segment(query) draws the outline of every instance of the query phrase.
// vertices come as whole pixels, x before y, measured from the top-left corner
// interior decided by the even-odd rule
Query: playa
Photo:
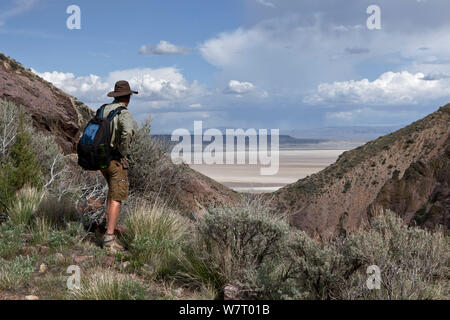
[[[229,165],[225,164],[221,165],[208,165],[204,164],[198,165],[190,165],[191,168],[239,192],[250,192],[254,193],[271,192],[275,191],[284,186],[314,173],[318,172],[336,161],[340,154],[347,150],[342,149],[334,150],[289,149],[280,149],[279,170],[276,175],[268,176],[264,176],[260,175],[260,165]]]

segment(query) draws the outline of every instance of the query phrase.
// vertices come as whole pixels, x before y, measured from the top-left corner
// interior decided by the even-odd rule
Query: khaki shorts
[[[118,202],[128,200],[129,188],[128,173],[128,169],[124,169],[120,161],[112,160],[109,167],[106,169],[101,170],[102,173],[106,180],[108,184],[109,191],[108,192],[108,198]]]

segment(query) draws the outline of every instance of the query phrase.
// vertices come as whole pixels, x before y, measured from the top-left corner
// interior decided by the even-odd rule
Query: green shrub
[[[46,195],[41,202],[36,212],[36,216],[44,219],[56,228],[66,228],[67,223],[77,221],[79,222],[81,217],[75,207],[74,200],[66,196],[58,198],[51,194],[46,194]]]
[[[76,239],[69,234],[64,230],[60,231],[61,230],[53,230],[48,237],[47,242],[50,247],[55,248],[60,248],[70,246],[76,243]]]
[[[33,262],[29,257],[18,256],[12,261],[2,261],[0,258],[0,289],[7,290],[17,289],[17,287],[27,283],[30,279],[33,272],[34,271]]]
[[[389,211],[380,210],[379,214],[374,221],[369,229],[352,236],[348,240],[347,247],[351,247],[358,257],[360,261],[364,261],[366,267],[370,265],[376,265],[380,268],[382,281],[381,290],[370,291],[363,285],[367,278],[365,271],[358,273],[354,280],[359,284],[348,289],[347,296],[353,298],[402,299],[449,299],[449,282],[450,250],[447,241],[440,231],[434,233],[415,227],[408,227],[401,218]]]
[[[21,110],[19,116],[19,122],[14,142],[10,151],[10,158],[6,165],[6,169],[10,190],[14,191],[22,188],[26,185],[39,188],[42,187],[41,167],[37,161],[31,146],[31,136],[26,127],[26,120],[24,110]]]
[[[0,99],[0,132],[2,132],[0,139],[0,199],[7,204],[14,202],[14,193],[26,185],[39,188],[42,186],[42,182],[41,167],[34,154],[31,141],[33,136],[31,133],[32,127],[29,119],[25,113],[23,107],[18,107],[6,100]]]
[[[0,258],[10,259],[16,256],[25,246],[25,244],[23,240],[25,236],[26,232],[26,227],[22,225],[16,226],[9,221],[0,225]]]
[[[381,210],[372,222],[370,227],[355,234],[326,243],[316,242],[302,232],[296,232],[290,242],[288,253],[285,257],[285,263],[288,267],[285,276],[291,279],[298,292],[304,293],[306,298],[311,299],[439,299],[448,298],[449,283],[448,279],[450,251],[445,239],[441,233],[433,233],[417,228],[410,228],[398,217],[393,212]],[[381,271],[381,290],[369,290],[366,285],[368,277],[366,273],[367,267],[377,265]]]
[[[136,129],[136,133],[131,144],[130,151],[132,161],[129,171],[130,188],[140,197],[152,200],[160,198],[172,205],[176,203],[177,190],[185,183],[185,166],[173,164],[170,158],[162,149],[159,141],[151,136],[151,122],[149,118],[141,127]]]
[[[289,227],[284,218],[271,213],[264,203],[257,201],[252,201],[237,207],[219,208],[210,208],[198,222],[198,237],[186,256],[186,260],[183,264],[184,270],[180,275],[192,281],[206,285],[213,285],[218,292],[222,292],[224,285],[228,283],[237,286],[245,297],[260,298],[271,298],[272,287],[268,288],[262,285],[263,275],[268,275],[273,282],[274,286],[279,286],[277,276],[279,268],[275,261],[279,261],[281,249],[288,234]]]
[[[275,257],[279,249],[280,240],[285,236],[288,230],[287,223],[267,212],[254,212],[250,207],[242,208],[237,207],[222,209],[212,208],[205,214],[204,219],[199,226],[199,232],[204,238],[208,242],[221,248],[222,255],[224,259],[223,263],[224,271],[229,279],[238,276],[239,271],[248,268],[259,267],[268,257]]]
[[[340,297],[342,288],[345,287],[348,277],[361,266],[361,261],[353,256],[350,250],[345,250],[340,244],[339,240],[329,243],[323,243],[313,240],[305,233],[301,231],[294,231],[289,242],[286,260],[288,261],[285,277],[293,280],[298,291],[304,295],[307,299],[337,299]]]

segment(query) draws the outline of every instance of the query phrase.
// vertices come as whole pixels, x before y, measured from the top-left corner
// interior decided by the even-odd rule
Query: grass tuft
[[[154,275],[162,275],[170,273],[180,259],[184,242],[188,229],[188,224],[185,218],[166,207],[164,204],[157,202],[151,204],[142,202],[137,204],[129,211],[125,221],[127,229],[122,238],[123,242],[129,249],[131,253],[131,262],[136,268],[147,264]]]
[[[143,300],[147,299],[147,288],[139,282],[127,276],[103,270],[97,272],[90,276],[81,283],[81,288],[70,291],[68,298],[76,300]]]
[[[31,187],[25,187],[17,192],[16,199],[12,205],[10,209],[9,215],[9,219],[16,225],[28,225],[36,213],[46,193]]]

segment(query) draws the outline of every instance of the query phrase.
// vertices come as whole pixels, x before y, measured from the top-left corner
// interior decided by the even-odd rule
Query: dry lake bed
[[[252,165],[248,164],[242,165],[230,165],[226,164],[220,165],[216,164],[210,165],[203,164],[199,165],[190,165],[191,168],[227,186],[236,191],[243,192],[259,193],[266,192],[272,192],[288,184],[293,183],[300,179],[317,172],[325,168],[336,161],[338,156],[350,148],[328,149],[299,149],[281,149],[279,152],[279,169],[277,174],[268,176],[260,175],[260,169],[261,165]]]

